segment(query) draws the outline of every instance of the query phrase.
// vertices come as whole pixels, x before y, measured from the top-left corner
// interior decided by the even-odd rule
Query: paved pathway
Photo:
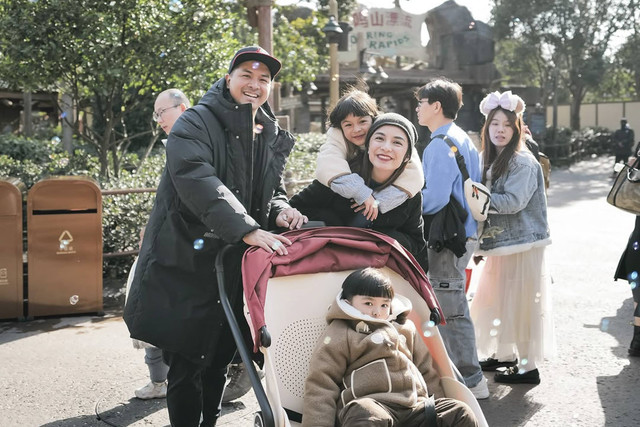
[[[595,158],[564,169],[553,169],[549,199],[549,216],[554,243],[549,250],[550,267],[554,281],[554,313],[558,343],[558,357],[541,365],[542,383],[538,386],[508,386],[495,384],[488,374],[491,398],[480,403],[490,424],[497,427],[534,426],[640,427],[640,399],[637,394],[640,381],[640,359],[630,360],[626,354],[631,335],[632,297],[626,283],[612,281],[612,277],[618,258],[633,227],[634,217],[607,205],[605,198],[611,183],[609,175],[613,158]],[[165,402],[161,400],[143,402],[133,398],[133,390],[147,382],[143,352],[133,349],[119,310],[107,307],[107,316],[102,318],[89,316],[0,323],[0,425],[4,427],[47,426],[65,427],[88,426],[166,426],[168,422]],[[225,407],[219,426],[251,427],[257,404],[251,393],[238,402]]]

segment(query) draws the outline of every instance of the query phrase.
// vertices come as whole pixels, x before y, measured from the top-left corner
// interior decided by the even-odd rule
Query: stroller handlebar
[[[266,348],[271,346],[271,336],[267,329],[266,330],[266,326],[262,326],[259,331],[260,341],[259,345]]]

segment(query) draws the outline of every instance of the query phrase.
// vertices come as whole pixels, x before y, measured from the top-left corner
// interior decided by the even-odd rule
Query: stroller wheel
[[[264,427],[264,421],[261,412],[256,412],[254,415],[254,427]]]

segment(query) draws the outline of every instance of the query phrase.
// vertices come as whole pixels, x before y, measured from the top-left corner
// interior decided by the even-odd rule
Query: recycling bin
[[[27,197],[28,274],[27,295],[27,309],[29,317],[85,313],[103,313],[102,257],[102,195],[98,185],[92,178],[80,176],[49,177],[36,183],[29,191]]]
[[[0,319],[10,319],[15,318],[20,319],[24,317],[24,291],[23,268],[23,200],[26,189],[25,185],[17,178],[5,178],[0,180],[0,302]]]

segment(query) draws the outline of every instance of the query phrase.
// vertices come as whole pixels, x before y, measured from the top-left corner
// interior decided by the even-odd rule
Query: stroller
[[[476,414],[480,426],[487,426],[487,422],[474,396],[461,380],[461,376],[449,358],[436,326],[444,317],[426,276],[413,257],[395,240],[383,234],[365,229],[346,227],[322,227],[291,231],[284,234],[293,243],[288,248],[288,255],[278,256],[255,247],[245,251],[242,264],[244,295],[244,311],[254,342],[254,351],[260,350],[264,356],[264,364],[266,391],[261,383],[224,287],[224,255],[231,246],[224,247],[215,261],[221,301],[241,357],[246,367],[261,410],[255,414],[254,425],[258,427],[284,427],[301,425],[304,385],[309,368],[309,362],[317,340],[326,327],[325,317],[328,306],[333,303],[344,279],[355,269],[371,266],[382,269],[391,279],[396,292],[410,299],[413,307],[410,318],[420,331],[433,357],[446,396],[466,402]]]

